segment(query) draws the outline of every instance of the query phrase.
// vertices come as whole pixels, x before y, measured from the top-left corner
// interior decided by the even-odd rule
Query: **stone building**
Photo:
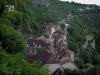
[[[10,11],[14,11],[15,9],[14,5],[5,5],[6,10]]]

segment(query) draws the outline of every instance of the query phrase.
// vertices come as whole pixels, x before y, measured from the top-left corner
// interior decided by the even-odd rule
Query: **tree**
[[[36,53],[38,54],[42,52],[44,50],[41,48],[36,48]]]
[[[65,24],[61,23],[61,29],[64,30],[65,28]]]
[[[24,53],[25,51],[25,41],[23,37],[17,33],[17,31],[12,28],[12,27],[4,25],[0,25],[0,39],[2,42],[2,46],[5,50],[6,52],[11,53],[15,53],[20,52]]]
[[[75,61],[76,66],[80,69],[84,68],[84,62],[82,58],[77,57]]]
[[[71,40],[68,40],[68,45],[69,49],[75,52],[76,53],[80,52],[79,51],[79,47],[78,44]]]
[[[24,60],[21,54],[15,54],[11,55],[13,54],[8,54],[5,52],[1,50],[0,51],[0,75],[49,75],[49,72],[47,68],[42,68],[42,65],[38,62],[34,62],[30,64],[26,61]]]

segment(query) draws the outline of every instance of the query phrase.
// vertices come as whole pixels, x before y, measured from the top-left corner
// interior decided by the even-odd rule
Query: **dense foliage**
[[[26,50],[26,43],[24,37],[26,38],[27,37],[30,35],[35,35],[33,36],[39,35],[43,31],[45,24],[51,22],[55,22],[56,18],[53,12],[49,11],[47,7],[34,4],[32,1],[33,0],[0,0],[0,75],[48,75],[48,70],[44,68],[41,67],[43,67],[39,62],[35,62],[30,64],[26,61],[25,60],[25,55],[27,51]],[[41,52],[41,49],[39,49],[39,52]]]
[[[87,11],[88,8],[95,9],[95,8],[98,8],[98,6],[95,5],[86,5],[87,4],[75,3],[75,2],[68,2],[67,0],[66,2],[60,1],[60,0],[51,0],[52,3],[51,4],[49,7],[50,10],[52,10],[56,15],[59,16],[60,18],[64,18],[67,17],[69,14],[78,14],[78,13],[83,13],[83,11],[81,12],[79,10],[82,9],[84,10],[84,13],[88,13],[89,12],[94,13],[90,11]],[[96,10],[95,12],[97,12]],[[78,11],[77,10],[78,10]],[[94,10],[93,11],[94,11]]]
[[[23,37],[18,34],[16,30],[13,29],[15,28],[7,26],[2,24],[0,24],[0,41],[2,42],[2,46],[6,52],[11,53],[16,53],[20,52],[21,53],[25,53],[25,42],[23,41],[25,41]]]
[[[0,0],[0,12],[2,22],[4,18],[4,21],[7,21],[4,23],[11,23],[9,24],[15,28],[15,29],[20,30],[24,35],[24,33],[26,34],[30,33],[31,34],[37,35],[40,34],[43,30],[45,23],[52,22],[54,22],[56,19],[53,14],[53,13],[48,10],[49,9],[44,6],[36,5],[31,1],[33,0]],[[9,11],[8,8],[4,7],[8,5],[14,5],[14,11]]]
[[[0,50],[0,75],[50,75],[48,73],[48,69],[44,68],[43,69],[39,62],[34,62],[30,64],[26,61],[24,60],[21,54],[17,54],[11,55],[13,54],[7,54],[7,53]]]

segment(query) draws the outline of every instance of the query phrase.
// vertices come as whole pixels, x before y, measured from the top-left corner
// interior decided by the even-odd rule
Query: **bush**
[[[44,50],[41,48],[36,48],[36,53],[38,54]]]
[[[1,17],[4,19],[6,19],[10,21],[11,25],[12,26],[16,29],[18,29],[23,23],[24,16],[23,13],[16,11],[10,12],[12,11],[8,12],[4,12]],[[6,25],[7,20],[5,23]]]
[[[80,52],[79,51],[79,48],[76,42],[75,44],[73,41],[68,40],[68,45],[69,49],[75,52],[76,53]]]
[[[7,54],[7,53],[0,50],[0,75],[49,75],[49,72],[47,68],[42,68],[42,64],[41,66],[39,62],[34,62],[30,64],[26,62],[23,58],[21,54],[13,54],[15,55]]]
[[[84,65],[86,69],[91,70],[89,69],[95,68],[94,65],[93,65],[89,63],[88,63]]]
[[[80,69],[83,69],[84,67],[84,60],[83,62],[82,58],[76,58],[75,62],[76,66]]]
[[[100,57],[97,53],[95,56],[95,53],[92,57],[93,64],[100,64]]]

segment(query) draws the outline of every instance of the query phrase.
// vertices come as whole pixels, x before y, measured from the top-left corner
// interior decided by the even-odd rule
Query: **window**
[[[36,49],[37,45],[35,45],[35,47]]]
[[[39,45],[39,47],[40,49],[41,45]]]

